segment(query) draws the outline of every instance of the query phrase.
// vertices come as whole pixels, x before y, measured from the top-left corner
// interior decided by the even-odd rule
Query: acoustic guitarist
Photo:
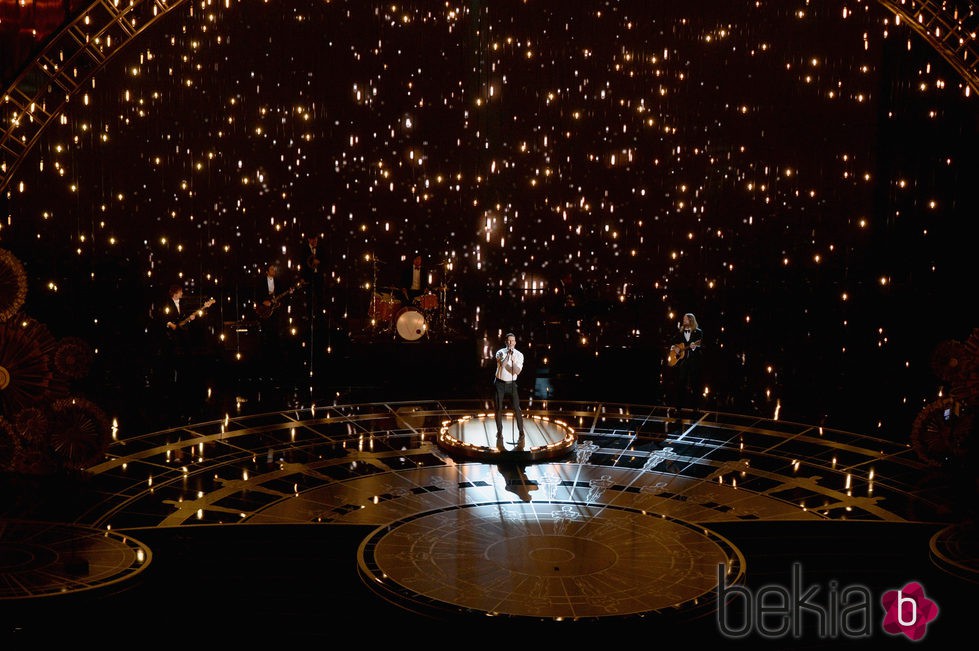
[[[699,409],[703,391],[702,380],[703,363],[701,350],[704,336],[694,313],[685,313],[678,325],[678,331],[671,341],[666,363],[673,369],[670,403],[677,411],[677,416],[680,420],[685,417],[694,418],[694,412]],[[685,413],[688,409],[691,413]]]

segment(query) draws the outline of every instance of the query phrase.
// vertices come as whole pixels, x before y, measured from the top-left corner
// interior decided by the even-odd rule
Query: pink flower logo
[[[881,601],[885,611],[885,616],[883,622],[883,629],[889,634],[894,635],[903,634],[913,641],[917,641],[925,636],[928,624],[938,616],[939,609],[937,604],[926,597],[923,587],[918,582],[911,582],[899,590],[890,590],[883,594]]]

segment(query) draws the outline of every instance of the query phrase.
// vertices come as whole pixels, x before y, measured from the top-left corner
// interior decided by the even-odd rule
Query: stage
[[[530,625],[551,622],[573,637],[569,622],[657,624],[689,640],[724,641],[716,630],[718,567],[728,585],[754,586],[788,580],[791,564],[802,561],[809,581],[862,582],[878,590],[920,580],[950,623],[928,635],[936,640],[952,629],[963,590],[974,593],[979,579],[973,540],[950,505],[950,490],[904,446],[843,431],[708,411],[678,432],[662,407],[629,404],[550,402],[525,411],[527,456],[519,456],[508,431],[503,451],[496,448],[492,414],[482,400],[431,401],[322,405],[203,422],[117,441],[86,482],[64,489],[86,505],[74,522],[9,524],[2,542],[4,613],[10,625],[43,640],[52,612],[71,621],[105,611],[136,626],[143,608],[164,611],[192,597],[195,630],[217,630],[227,618],[250,612],[289,618],[288,635],[315,638],[319,611],[350,619],[365,611],[402,626],[428,622]],[[209,591],[216,574],[241,576],[254,587],[245,593]],[[533,458],[534,449],[552,448],[555,454]]]

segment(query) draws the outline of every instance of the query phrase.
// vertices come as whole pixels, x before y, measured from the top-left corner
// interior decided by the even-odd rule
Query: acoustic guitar
[[[297,289],[308,283],[304,280],[301,280],[292,287],[268,299],[256,304],[255,309],[257,316],[261,319],[266,319],[272,315],[279,307],[282,299],[291,294]]]
[[[688,350],[692,350],[698,348],[702,342],[698,341],[694,341],[689,343],[682,343],[673,344],[668,351],[667,362],[670,367],[673,367],[686,357]]]

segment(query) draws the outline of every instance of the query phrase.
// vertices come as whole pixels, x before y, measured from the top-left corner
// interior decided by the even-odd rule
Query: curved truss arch
[[[938,2],[934,0],[878,0],[879,3],[902,20],[948,62],[966,83],[972,92],[979,92],[979,51],[976,40],[979,18],[973,2],[965,2],[963,7],[949,6],[949,2]]]
[[[81,12],[50,39],[39,54],[29,63],[6,91],[0,104],[2,110],[3,131],[0,135],[0,192],[6,189],[20,165],[51,121],[57,118],[81,87],[111,58],[135,38],[169,12],[183,5],[186,0],[98,0]]]

